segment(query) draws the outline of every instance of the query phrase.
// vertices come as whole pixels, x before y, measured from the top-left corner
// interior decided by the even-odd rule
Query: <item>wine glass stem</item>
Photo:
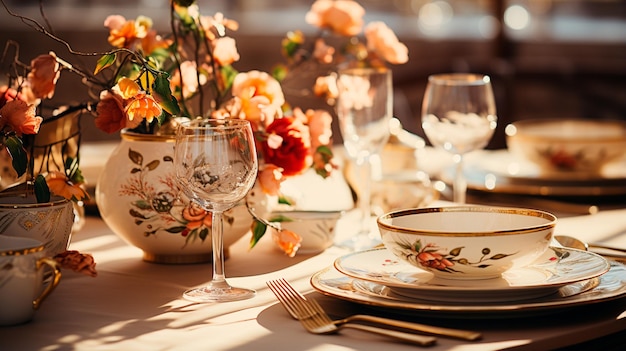
[[[223,235],[223,215],[222,211],[212,211],[212,231],[211,235],[212,239],[213,269],[213,274],[211,282],[211,287],[216,288],[230,288],[225,278],[224,264]]]
[[[462,204],[466,203],[466,198],[467,184],[466,180],[464,176],[463,167],[463,157],[460,153],[454,156],[454,161],[456,164],[455,175],[453,187],[453,200],[455,203]]]
[[[371,200],[371,165],[368,157],[363,157],[357,161],[357,163],[361,177],[361,181],[362,187],[359,201],[359,205],[361,213],[361,227],[359,231],[359,235],[365,235],[369,236],[371,230],[370,226],[371,208],[370,202]]]

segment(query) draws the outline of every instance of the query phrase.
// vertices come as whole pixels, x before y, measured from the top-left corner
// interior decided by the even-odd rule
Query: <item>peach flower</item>
[[[329,99],[334,99],[338,97],[338,92],[336,76],[334,75],[330,75],[326,76],[321,76],[317,77],[313,90],[316,96],[324,96]]]
[[[279,82],[266,72],[254,70],[248,72],[240,73],[235,76],[232,87],[232,95],[241,100],[241,115],[237,117],[248,119],[255,124],[262,123],[267,126],[270,122],[268,120],[281,115],[281,107],[286,102]]]
[[[316,0],[313,4],[310,10],[306,15],[305,19],[307,23],[323,29],[327,28],[337,34],[345,36],[353,36],[358,34],[361,30],[363,26],[363,16],[366,14],[364,8],[356,2],[351,0]]]
[[[408,62],[408,48],[402,43],[398,39],[392,30],[383,22],[372,22],[367,25],[364,32],[367,42],[367,48],[383,59],[392,64],[403,64]]]
[[[331,126],[333,118],[327,111],[319,109],[317,110],[309,109],[304,113],[299,107],[294,110],[294,115],[302,117],[308,126],[311,140],[311,149],[316,150],[319,146],[331,144],[332,130]]]
[[[149,30],[143,39],[141,39],[141,47],[144,53],[148,55],[152,54],[155,50],[160,49],[165,49],[169,47],[173,41],[164,39],[154,30]]]
[[[108,41],[112,46],[120,48],[131,48],[138,39],[143,39],[147,34],[152,24],[151,20],[146,17],[141,16],[136,20],[126,20],[122,15],[110,15],[105,19],[104,26],[110,29],[110,33],[108,39]]]
[[[272,236],[273,240],[279,247],[282,250],[290,257],[294,257],[301,245],[302,239],[298,234],[288,230],[283,229],[279,230],[271,228]]]
[[[198,75],[197,66],[195,61],[183,61],[180,66],[180,71],[176,70],[172,75],[170,79],[170,90],[179,98],[182,90],[182,97],[188,98],[198,91]],[[208,81],[205,75],[201,74],[199,79],[202,86]],[[182,73],[182,80],[183,84],[181,90],[181,71]]]
[[[326,44],[322,38],[319,38],[315,41],[315,45],[313,53],[313,57],[323,64],[330,64],[333,60],[333,56],[335,52],[335,48]]]
[[[237,21],[226,18],[221,12],[217,12],[214,16],[200,16],[200,22],[201,26],[205,29],[205,33],[208,39],[212,40],[216,39],[216,35],[212,30],[214,27],[218,34],[219,35],[225,35],[225,28],[234,31],[238,31],[239,25]],[[194,13],[199,12],[196,4],[187,8],[191,15],[192,9]]]
[[[43,119],[41,116],[36,116],[35,109],[35,105],[30,105],[23,101],[18,99],[19,100],[13,100],[6,102],[6,104],[0,108],[0,129],[4,128],[7,124],[19,137],[23,134],[37,134]]]
[[[227,37],[222,37],[217,39],[212,43],[213,47],[213,56],[217,63],[223,66],[231,64],[239,60],[240,56],[237,50],[236,42],[233,38]]]
[[[258,177],[259,184],[262,190],[265,194],[272,195],[277,195],[279,194],[281,182],[285,179],[282,174],[283,169],[275,165],[271,164],[266,164],[260,169]]]
[[[31,70],[27,76],[32,92],[36,98],[52,98],[54,94],[56,83],[60,75],[60,66],[57,60],[57,58],[54,52],[51,52],[46,55],[40,55],[31,61]]]

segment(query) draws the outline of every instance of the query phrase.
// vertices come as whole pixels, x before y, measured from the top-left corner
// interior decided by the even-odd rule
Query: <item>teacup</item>
[[[60,266],[54,259],[45,256],[44,246],[42,242],[31,238],[0,235],[0,326],[16,325],[30,321],[33,317],[35,311],[58,284],[61,278]],[[49,280],[44,275],[44,267],[52,267],[52,274]]]

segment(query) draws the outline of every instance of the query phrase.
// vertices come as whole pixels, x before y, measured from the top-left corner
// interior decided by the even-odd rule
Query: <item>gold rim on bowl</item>
[[[395,211],[382,215],[376,220],[379,227],[388,231],[407,234],[424,235],[448,237],[466,237],[503,235],[522,234],[539,231],[551,228],[556,225],[557,217],[550,213],[541,210],[506,207],[459,206],[454,206],[450,207],[418,208]],[[432,230],[423,230],[384,223],[384,221],[408,215],[428,213],[438,213],[440,212],[471,212],[492,213],[511,214],[536,217],[548,220],[548,222],[543,224],[528,226],[524,228],[501,230],[475,232],[456,232]]]

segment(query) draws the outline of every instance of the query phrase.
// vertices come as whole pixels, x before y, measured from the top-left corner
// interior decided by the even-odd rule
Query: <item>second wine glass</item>
[[[452,154],[456,166],[453,184],[453,201],[457,203],[466,203],[466,196],[467,184],[463,172],[463,155],[473,150],[484,148],[492,137],[497,124],[496,107],[490,77],[486,75],[466,73],[440,74],[429,76],[422,106],[422,127],[429,140],[434,146],[442,148]]]
[[[183,294],[184,298],[196,302],[217,302],[243,300],[255,296],[255,290],[233,287],[226,281],[224,268],[223,231],[222,214],[242,200],[254,184],[259,166],[251,126],[247,120],[227,119],[220,120],[214,119],[198,119],[182,123],[177,130],[174,161],[177,183],[185,195],[195,204],[212,213],[211,233],[213,258],[213,278],[207,286],[188,290]]]
[[[393,100],[392,79],[391,71],[387,69],[361,68],[339,70],[338,84],[337,114],[344,147],[349,157],[355,161],[361,181],[359,197],[358,201],[361,213],[361,226],[356,235],[340,245],[356,250],[372,247],[381,242],[380,238],[372,232],[370,203],[371,179],[371,157],[379,153],[387,142],[390,135],[390,121],[392,117]]]

